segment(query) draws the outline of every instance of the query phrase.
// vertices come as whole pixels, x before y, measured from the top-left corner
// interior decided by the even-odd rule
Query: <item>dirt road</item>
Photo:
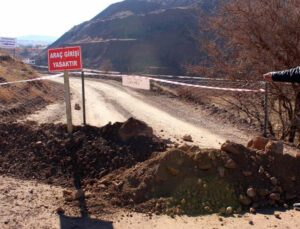
[[[116,229],[130,228],[135,229],[146,228],[179,228],[289,228],[297,228],[300,224],[300,213],[292,210],[280,212],[277,219],[272,211],[257,215],[247,214],[226,218],[213,215],[194,217],[182,216],[174,218],[167,216],[150,216],[131,212],[121,209],[97,215],[90,215],[89,219],[74,218],[80,216],[80,206],[74,206],[71,214],[66,208],[66,216],[60,216],[56,214],[56,209],[61,206],[65,200],[63,196],[64,188],[43,184],[33,181],[20,180],[5,176],[0,176],[0,228],[93,228]],[[250,136],[232,127],[221,124],[212,117],[198,109],[198,107],[164,95],[159,95],[152,92],[142,92],[122,87],[119,82],[99,80],[87,80],[86,84],[87,98],[87,123],[98,126],[104,125],[108,122],[123,121],[132,116],[145,121],[154,128],[155,132],[160,136],[181,142],[183,134],[191,134],[196,144],[205,147],[217,147],[227,139],[244,143]],[[28,118],[40,122],[64,122],[64,104],[58,103],[51,105],[35,114]],[[79,79],[71,79],[73,98],[73,117],[75,125],[82,123],[81,111],[74,111],[74,103],[81,103],[81,85]],[[56,82],[63,82],[59,78]]]
[[[213,215],[194,217],[182,216],[174,218],[167,216],[155,216],[150,217],[143,214],[134,213],[118,210],[107,214],[103,214],[84,219],[76,218],[80,215],[78,206],[78,212],[72,210],[73,214],[69,216],[60,216],[56,214],[56,210],[65,201],[62,195],[64,188],[52,186],[31,181],[20,180],[4,176],[0,176],[0,228],[6,229],[13,228],[33,228],[56,229],[61,228],[66,229],[73,228],[122,229],[150,229],[154,228],[161,229],[182,229],[186,228],[193,229],[203,228],[207,229],[218,228],[279,228],[291,229],[296,228],[300,225],[300,213],[292,210],[291,211],[279,212],[280,219],[276,218],[272,212],[268,212],[256,215],[248,214],[238,217],[238,216],[226,218]]]
[[[203,112],[196,106],[165,95],[160,95],[156,93],[144,91],[143,92],[123,87],[119,82],[106,80],[96,80],[86,79],[86,94],[87,122],[92,125],[99,126],[107,124],[109,122],[123,121],[130,117],[134,117],[144,121],[154,128],[155,133],[164,138],[169,138],[180,143],[183,135],[187,134],[192,136],[195,144],[205,147],[219,147],[226,139],[233,140],[237,142],[245,143],[249,138],[245,133],[224,124],[220,124],[213,118]],[[30,116],[29,119],[37,121],[41,123],[46,122],[65,122],[64,109],[64,104],[52,104],[44,110]],[[75,103],[81,104],[81,81],[72,77],[71,84],[73,99],[72,103],[73,108]],[[73,117],[74,124],[80,125],[82,122],[82,111],[77,111],[73,109]],[[57,79],[54,81],[62,83],[62,79]]]

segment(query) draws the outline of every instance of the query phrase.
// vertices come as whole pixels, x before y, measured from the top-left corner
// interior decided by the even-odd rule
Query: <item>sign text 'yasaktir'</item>
[[[67,47],[63,48],[49,49],[48,52],[48,67],[50,72],[65,71],[81,70],[82,68],[81,48],[78,46],[74,47]]]

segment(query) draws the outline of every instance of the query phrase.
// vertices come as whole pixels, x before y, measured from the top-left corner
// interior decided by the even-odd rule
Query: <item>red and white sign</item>
[[[56,72],[67,71],[80,70],[83,68],[82,67],[81,47],[77,46],[75,47],[67,47],[63,48],[49,49],[48,52],[48,68],[50,72]]]

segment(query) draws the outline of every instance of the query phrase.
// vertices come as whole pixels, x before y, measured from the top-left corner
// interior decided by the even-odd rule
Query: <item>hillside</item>
[[[61,86],[53,83],[42,81],[32,81],[34,82],[20,83],[8,85],[0,85],[0,120],[11,120],[15,118],[21,118],[22,114],[27,114],[33,112],[37,109],[42,107],[56,100],[61,99],[62,90]],[[29,79],[38,77],[38,73],[29,66],[7,55],[0,52],[0,83]]]
[[[57,47],[65,45],[81,45],[83,49],[84,67],[101,68],[108,68],[122,72],[145,72],[158,73],[179,74],[183,73],[183,65],[198,62],[203,56],[198,46],[199,42],[197,38],[199,30],[199,9],[207,13],[215,6],[216,0],[212,1],[204,0],[150,0],[146,1],[136,0],[128,0],[112,5],[89,21],[83,23],[74,27],[49,47]],[[43,63],[47,62],[44,54]]]

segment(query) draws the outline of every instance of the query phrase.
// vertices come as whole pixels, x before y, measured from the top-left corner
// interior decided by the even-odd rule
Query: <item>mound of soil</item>
[[[34,179],[44,182],[70,187],[74,183],[77,189],[75,179],[79,177],[82,182],[80,196],[86,195],[88,207],[91,214],[103,211],[103,206],[125,207],[139,212],[171,215],[182,214],[194,215],[199,214],[219,213],[230,215],[251,208],[252,213],[256,209],[272,206],[286,206],[300,200],[300,158],[282,154],[281,144],[269,142],[263,147],[250,148],[231,142],[224,143],[220,149],[201,149],[196,146],[185,145],[167,151],[164,143],[153,135],[153,130],[143,122],[134,119],[130,119],[124,123],[109,124],[101,128],[89,126],[85,127],[75,127],[72,139],[66,134],[64,125],[44,124],[40,126],[33,123],[12,123],[0,124],[0,173],[24,179]],[[67,205],[71,202],[79,198],[66,198]]]
[[[250,149],[238,144],[227,142],[222,146],[222,150],[208,149],[201,149],[195,146],[184,146],[177,149],[172,149],[145,162],[140,163],[125,171],[116,171],[103,178],[97,183],[88,187],[90,192],[95,192],[100,187],[106,187],[106,192],[110,193],[109,198],[112,203],[118,206],[124,206],[141,212],[161,214],[185,214],[192,215],[197,214],[220,213],[229,215],[234,212],[238,213],[243,209],[254,209],[272,206],[280,206],[300,200],[300,160],[289,155],[284,155],[272,152],[267,153]]]
[[[66,128],[64,125],[44,124],[39,126],[34,123],[27,123],[4,123],[0,124],[0,174],[5,174],[14,176],[20,178],[42,180],[40,181],[61,185],[68,185],[72,184],[74,173],[79,174],[83,180],[90,180],[97,179],[114,170],[123,167],[130,167],[149,158],[153,153],[165,150],[165,146],[157,137],[150,135],[133,135],[124,142],[118,134],[119,130],[124,127],[125,123],[111,124],[101,128],[89,126],[83,127],[75,127],[72,139],[66,133]],[[143,123],[133,119],[129,119],[126,123],[138,122],[142,125]]]

